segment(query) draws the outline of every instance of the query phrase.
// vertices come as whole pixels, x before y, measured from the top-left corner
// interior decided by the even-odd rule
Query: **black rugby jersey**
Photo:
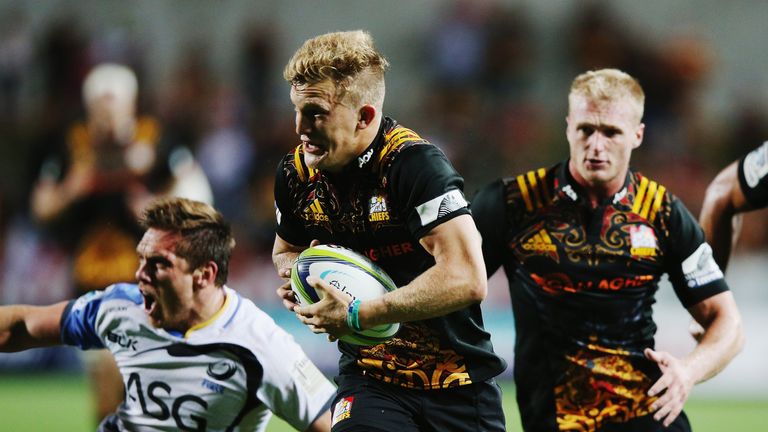
[[[516,332],[514,374],[517,386],[517,398],[525,430],[538,431],[566,430],[593,431],[610,422],[623,422],[649,414],[649,406],[656,399],[645,396],[647,391],[660,375],[658,367],[643,356],[644,347],[653,347],[656,327],[652,318],[652,307],[661,276],[666,272],[680,301],[686,307],[728,289],[721,272],[714,261],[701,229],[686,208],[661,185],[631,170],[622,189],[593,209],[583,190],[572,178],[565,162],[548,169],[540,169],[494,182],[479,192],[472,203],[472,211],[483,238],[483,249],[489,276],[502,264],[509,279]]]
[[[294,245],[308,245],[314,238],[324,243],[341,245],[365,254],[387,272],[398,286],[404,286],[435,264],[434,258],[419,244],[419,239],[437,226],[457,216],[469,213],[462,191],[463,181],[440,150],[394,120],[385,117],[376,140],[338,175],[309,168],[304,162],[302,146],[297,147],[283,158],[277,170],[275,189],[279,237]],[[403,323],[397,336],[386,343],[365,347],[339,342],[341,373],[364,373],[376,379],[409,388],[432,389],[454,387],[483,381],[499,374],[507,364],[493,352],[489,334],[484,330],[480,306],[476,304],[444,316],[422,321]]]
[[[760,146],[749,153],[739,161],[738,169],[738,173],[741,189],[750,205],[755,208],[762,208],[768,206],[768,140]]]

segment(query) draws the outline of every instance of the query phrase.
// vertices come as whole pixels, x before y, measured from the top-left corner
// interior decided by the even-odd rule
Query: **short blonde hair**
[[[581,96],[591,100],[604,101],[615,101],[627,97],[634,103],[638,118],[638,123],[643,118],[645,95],[643,90],[639,83],[635,78],[620,70],[616,69],[601,69],[583,73],[576,77],[572,83],[569,95],[569,112],[573,104],[573,97]]]
[[[84,81],[82,90],[84,103],[88,105],[101,96],[107,94],[111,94],[117,99],[126,103],[135,103],[138,92],[138,82],[135,74],[131,69],[124,65],[109,63],[105,63],[96,66],[90,71]]]
[[[341,92],[338,96],[346,99],[356,105],[371,104],[380,109],[383,104],[385,92],[384,74],[389,65],[388,61],[376,50],[371,34],[362,30],[327,33],[308,40],[295,52],[284,70],[284,78],[294,86],[318,83],[327,79],[333,80]]]

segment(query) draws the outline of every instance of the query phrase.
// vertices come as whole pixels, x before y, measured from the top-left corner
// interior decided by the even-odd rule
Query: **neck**
[[[366,128],[360,129],[358,133],[361,146],[360,152],[364,151],[367,147],[371,145],[376,138],[379,131],[382,120],[382,116],[378,115],[371,122]]]
[[[217,286],[213,286],[208,288],[204,288],[199,291],[194,302],[194,306],[190,320],[190,324],[187,330],[191,329],[208,321],[222,309],[226,299],[226,295],[223,287]]]
[[[607,182],[591,182],[582,177],[574,167],[572,160],[569,164],[569,172],[574,180],[583,190],[584,195],[588,198],[592,208],[598,207],[604,200],[611,197],[620,191],[624,185],[627,174],[626,171],[622,174]]]

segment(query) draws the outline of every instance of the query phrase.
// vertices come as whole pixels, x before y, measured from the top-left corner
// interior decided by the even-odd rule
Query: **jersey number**
[[[185,403],[192,403],[197,404],[207,411],[208,405],[204,400],[197,396],[187,394],[175,398],[170,409],[163,399],[170,397],[171,392],[171,388],[167,383],[160,381],[154,381],[148,384],[145,393],[138,373],[134,372],[129,377],[126,387],[126,400],[138,401],[144,414],[160,420],[167,420],[172,415],[177,428],[184,431],[205,431],[207,426],[207,422],[205,418],[197,415],[189,415],[190,422],[185,423],[180,414],[182,407]],[[159,409],[160,411],[150,412],[147,407],[147,399],[153,402]],[[135,386],[135,396],[131,394]],[[159,395],[160,392],[165,392],[165,395]]]

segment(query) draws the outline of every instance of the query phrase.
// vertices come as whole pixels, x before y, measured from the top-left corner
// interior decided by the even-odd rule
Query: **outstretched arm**
[[[700,224],[704,230],[707,241],[713,248],[714,258],[723,271],[727,266],[731,251],[737,240],[741,225],[741,217],[737,214],[750,209],[749,205],[739,183],[738,174],[738,161],[732,163],[722,170],[710,184],[707,189],[699,219]]]
[[[64,301],[50,306],[36,306],[20,305],[4,306],[0,307],[0,352],[13,352],[25,350],[31,348],[57,345],[61,344],[60,320],[68,302]]]
[[[688,309],[691,314],[705,330],[696,348],[681,360],[668,353],[645,349],[646,357],[658,363],[663,375],[648,391],[649,396],[660,395],[657,401],[652,404],[651,411],[655,411],[654,418],[663,422],[666,427],[678,416],[694,384],[708,380],[721,371],[743,347],[744,338],[740,315],[731,291],[726,291],[699,302]]]

